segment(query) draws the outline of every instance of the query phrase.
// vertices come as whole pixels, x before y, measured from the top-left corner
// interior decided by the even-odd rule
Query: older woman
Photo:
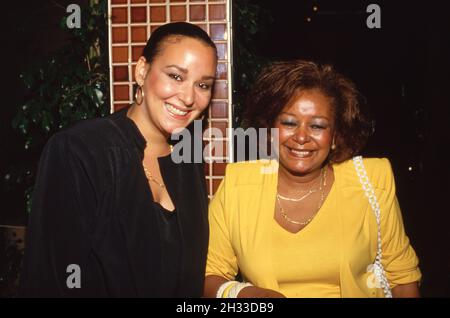
[[[275,63],[263,71],[248,98],[246,117],[248,126],[279,129],[279,161],[252,161],[227,165],[226,175],[209,207],[210,237],[205,286],[205,297],[347,297],[418,296],[418,282],[421,276],[416,255],[404,231],[400,209],[395,193],[395,182],[388,159],[363,159],[354,156],[363,146],[372,129],[362,109],[358,92],[351,82],[328,66],[299,60]],[[234,281],[239,272],[244,282]]]
[[[42,156],[33,197],[33,205],[27,235],[27,245],[20,291],[20,296],[53,297],[200,297],[202,293],[208,241],[207,197],[202,164],[175,164],[171,157],[170,135],[176,131],[186,127],[206,109],[210,101],[215,77],[217,58],[216,47],[205,31],[195,25],[180,22],[163,25],[153,32],[136,66],[135,77],[138,86],[133,104],[105,118],[85,121],[55,135],[48,143]]]

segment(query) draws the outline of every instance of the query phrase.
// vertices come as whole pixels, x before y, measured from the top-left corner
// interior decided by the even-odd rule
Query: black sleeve
[[[22,275],[19,291],[19,297],[63,297],[84,296],[89,289],[88,280],[89,275],[87,265],[90,248],[90,230],[91,218],[95,215],[98,195],[93,174],[95,161],[89,150],[79,138],[63,133],[59,133],[50,139],[44,150],[40,161],[37,178],[33,194],[33,202],[26,237],[26,244]],[[77,272],[80,276],[81,288],[77,288]]]

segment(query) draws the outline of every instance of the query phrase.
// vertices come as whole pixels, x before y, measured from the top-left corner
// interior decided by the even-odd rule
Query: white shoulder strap
[[[364,166],[363,161],[361,156],[356,156],[352,158],[356,172],[358,176],[363,189],[367,198],[375,215],[378,229],[377,232],[377,253],[375,261],[372,268],[375,275],[376,279],[380,286],[383,290],[386,298],[391,298],[392,295],[388,280],[387,280],[383,266],[381,262],[382,256],[381,234],[380,213],[380,207],[377,200],[375,193],[368,177]]]

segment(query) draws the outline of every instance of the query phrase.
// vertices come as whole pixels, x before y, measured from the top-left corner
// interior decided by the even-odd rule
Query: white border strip
[[[112,15],[111,0],[108,0],[108,42],[109,48],[108,46],[109,56],[109,72],[110,78],[109,82],[110,90],[110,113],[114,113],[113,89],[113,74],[112,53],[113,49],[112,44]]]
[[[227,31],[228,39],[227,37],[228,71],[227,69],[228,77],[228,103],[229,107],[228,116],[228,136],[230,136],[228,144],[228,162],[231,163],[234,161],[234,140],[230,137],[233,136],[233,114],[232,81],[233,52],[232,49],[233,32],[232,23],[232,0],[226,0],[226,11]]]

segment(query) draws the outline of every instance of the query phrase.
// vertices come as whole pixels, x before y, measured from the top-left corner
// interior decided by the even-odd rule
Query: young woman
[[[202,295],[208,241],[207,198],[202,165],[190,163],[175,164],[171,158],[170,136],[178,129],[185,128],[206,109],[210,101],[215,77],[217,58],[215,45],[200,27],[186,23],[174,23],[160,26],[151,36],[136,66],[135,77],[138,86],[133,105],[104,118],[85,121],[55,135],[46,146],[41,159],[27,235],[27,242],[20,291],[20,296],[55,297],[198,297]]]

